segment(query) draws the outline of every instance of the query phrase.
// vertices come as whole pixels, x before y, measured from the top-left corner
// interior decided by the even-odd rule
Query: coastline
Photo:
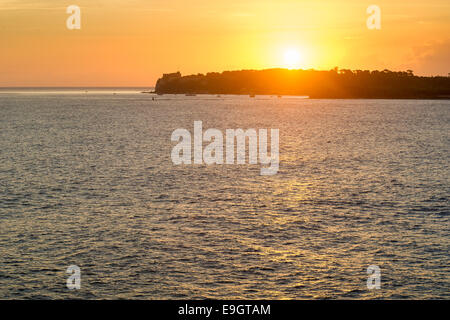
[[[276,69],[225,71],[220,73],[212,72],[205,74],[190,75],[182,76],[180,72],[170,73],[165,74],[157,80],[154,92],[158,94],[176,94],[195,95],[200,94],[223,95],[227,94],[256,96],[261,95],[288,96],[307,96],[311,99],[420,99],[445,100],[450,99],[450,77],[439,76],[433,77],[415,76],[411,70],[404,72],[395,72],[387,70],[380,71],[335,69],[329,71]]]

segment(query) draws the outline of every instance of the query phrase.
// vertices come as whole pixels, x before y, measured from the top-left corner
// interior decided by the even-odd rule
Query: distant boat
[[[282,96],[280,95],[276,96],[279,98],[282,98]]]
[[[254,98],[256,96],[254,94],[250,94],[249,96],[250,98]]]

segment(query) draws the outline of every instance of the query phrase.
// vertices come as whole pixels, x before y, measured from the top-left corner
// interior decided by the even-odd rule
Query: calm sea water
[[[450,298],[450,204],[450,101],[372,100],[311,100],[296,98],[229,96],[159,96],[152,102],[149,95],[126,92],[114,95],[110,92],[78,93],[3,93],[0,100],[0,298],[133,298],[137,299],[186,298],[270,298],[277,299],[332,298]],[[171,132],[179,127],[193,131],[193,120],[203,120],[203,128],[278,128],[280,132],[280,169],[276,176],[260,176],[260,165],[212,165],[174,166],[171,161]],[[67,267],[74,264],[81,268],[81,290],[66,289]],[[381,269],[381,290],[368,290],[366,286],[368,265],[378,265]]]

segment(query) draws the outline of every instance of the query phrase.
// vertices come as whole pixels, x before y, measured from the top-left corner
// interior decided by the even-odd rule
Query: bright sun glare
[[[300,63],[301,57],[298,51],[294,49],[290,49],[290,50],[285,51],[284,56],[284,60],[285,66],[289,69],[296,69],[300,68]]]

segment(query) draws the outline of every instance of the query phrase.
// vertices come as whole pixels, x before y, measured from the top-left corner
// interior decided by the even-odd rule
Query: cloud
[[[446,76],[450,71],[450,39],[447,40],[430,42],[423,45],[413,47],[411,53],[406,58],[408,62],[408,68],[413,68],[416,74],[429,75],[442,75]]]

